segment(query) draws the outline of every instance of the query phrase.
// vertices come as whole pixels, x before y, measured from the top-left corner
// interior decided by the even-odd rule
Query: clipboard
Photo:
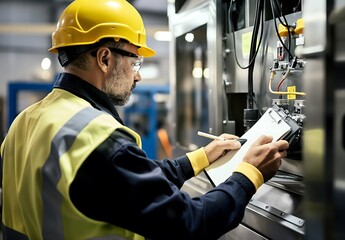
[[[257,122],[244,134],[240,137],[247,139],[247,141],[239,150],[230,151],[225,155],[204,169],[204,173],[210,181],[214,188],[215,187],[227,180],[231,175],[242,160],[245,154],[249,148],[260,136],[265,135],[271,135],[273,138],[272,142],[282,139],[287,136],[291,136],[300,129],[299,125],[286,115],[284,113],[279,107],[275,105],[267,110]]]

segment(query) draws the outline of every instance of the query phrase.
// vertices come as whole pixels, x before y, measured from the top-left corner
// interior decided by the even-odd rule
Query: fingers
[[[272,142],[273,138],[272,136],[265,135],[261,135],[253,144],[253,146],[258,146],[270,143]],[[279,140],[273,143],[276,148],[277,146],[278,151],[281,152],[287,150],[289,146],[289,143],[287,141],[283,140]]]
[[[210,144],[214,144],[216,148],[222,148],[224,150],[235,150],[240,148],[241,146],[240,142],[237,141],[233,138],[225,140],[215,140]]]
[[[219,136],[221,137],[229,140],[234,139],[240,138],[238,136],[231,134],[224,133]]]
[[[252,145],[242,160],[249,163],[256,167],[262,174],[265,182],[269,180],[276,172],[279,168],[282,162],[282,158],[285,158],[287,155],[287,150],[289,146],[288,142],[284,140],[279,140],[275,142],[272,142],[273,138],[270,136],[262,136],[256,140]]]
[[[278,148],[278,151],[285,151],[287,148],[288,150],[289,144],[287,141],[283,140],[280,140],[274,143],[277,148]]]
[[[237,141],[232,138],[234,138],[233,136],[235,135],[230,135],[232,139],[230,140],[214,140],[210,143],[204,147],[205,152],[210,163],[214,162],[215,161],[220,157],[225,155],[228,151],[233,150],[239,149],[241,146],[241,144]],[[224,137],[222,134],[221,137]]]
[[[280,155],[281,158],[285,158],[287,155],[287,150],[289,146],[289,143],[288,142],[284,140],[279,140],[281,141],[277,141],[275,144],[278,149],[278,151]]]
[[[273,139],[273,137],[271,136],[265,135],[263,135],[259,137],[253,144],[253,146],[258,146],[263,145],[269,143],[271,143]]]
[[[226,140],[225,141],[219,140],[215,140],[214,139],[213,144],[217,144],[220,147],[224,148],[224,150],[235,150],[240,148],[241,146],[241,145],[238,141],[234,141],[239,138],[238,136],[231,134],[224,133],[219,136],[220,137]]]

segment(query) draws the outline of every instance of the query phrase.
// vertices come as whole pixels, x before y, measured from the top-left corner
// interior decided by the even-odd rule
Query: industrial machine
[[[344,239],[345,233],[341,226],[345,226],[344,214],[345,210],[340,199],[345,199],[344,174],[339,168],[345,168],[344,133],[344,81],[339,81],[342,66],[345,58],[341,49],[344,32],[345,9],[339,1],[324,1],[292,0],[175,0],[168,5],[169,27],[172,33],[171,54],[170,92],[172,97],[173,109],[171,116],[171,132],[174,145],[174,155],[178,156],[207,144],[209,140],[198,136],[196,131],[202,131],[217,135],[226,132],[241,136],[253,126],[268,108],[275,107],[299,127],[289,139],[290,145],[289,151],[276,176],[262,186],[253,197],[246,209],[244,218],[237,228],[224,235],[221,239],[287,239]],[[185,184],[183,190],[196,197],[212,188],[206,175],[202,173]]]

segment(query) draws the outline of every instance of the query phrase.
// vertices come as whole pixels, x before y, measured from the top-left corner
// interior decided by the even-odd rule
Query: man
[[[126,0],[76,0],[67,7],[60,17],[57,28],[52,37],[53,45],[50,51],[57,54],[65,72],[60,75],[52,91],[41,101],[21,112],[12,125],[1,147],[1,156],[3,164],[3,219],[4,239],[145,239],[216,239],[238,225],[243,216],[245,207],[258,187],[273,176],[281,164],[281,158],[286,156],[287,141],[272,142],[272,137],[263,136],[255,142],[231,177],[226,181],[199,198],[192,198],[179,190],[185,181],[196,175],[226,152],[241,147],[231,134],[222,134],[226,141],[215,140],[206,146],[177,159],[157,161],[148,159],[142,150],[140,137],[132,130],[124,126],[113,105],[125,105],[134,87],[141,79],[139,70],[144,58],[152,56],[156,53],[146,45],[144,24],[138,12]]]

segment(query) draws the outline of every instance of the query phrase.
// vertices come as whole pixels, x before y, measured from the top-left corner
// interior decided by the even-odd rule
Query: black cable
[[[254,25],[253,32],[251,42],[249,59],[251,59],[255,56],[255,52],[257,40],[257,36],[260,25],[260,16],[263,12],[264,0],[259,0],[257,1],[256,12],[254,21]],[[254,99],[253,80],[254,64],[253,64],[249,66],[248,71],[248,106],[249,110],[254,108],[254,103],[253,105]]]
[[[261,14],[261,22],[262,24],[259,42],[257,46],[257,48],[253,57],[254,58],[249,59],[249,62],[247,66],[242,66],[239,62],[237,54],[236,47],[235,32],[232,20],[231,19],[231,14],[232,0],[228,9],[228,19],[227,23],[228,27],[228,33],[231,34],[232,34],[233,43],[234,47],[234,52],[235,60],[238,66],[242,69],[246,69],[250,67],[254,62],[260,47],[262,41],[263,35],[263,27],[264,17],[262,12]],[[233,29],[230,29],[231,28]]]
[[[301,0],[299,0],[298,4],[293,8],[293,12],[296,12],[297,11],[300,4],[301,4]]]
[[[278,0],[274,0],[274,2],[278,11],[279,15],[280,15],[282,16],[277,17],[279,21],[283,26],[288,28],[289,26],[286,19],[284,14],[283,13],[282,8],[279,4]],[[280,17],[284,17],[283,18],[285,22],[283,22],[280,18]]]
[[[282,40],[279,34],[278,28],[276,23],[276,19],[273,3],[274,0],[270,0],[271,7],[273,18],[274,26],[279,40],[284,48],[288,53],[289,54],[289,58],[292,59],[293,57],[293,56],[290,51]],[[289,34],[289,29],[288,32]]]
[[[256,107],[258,110],[259,116],[258,114],[259,119],[263,114],[263,113],[260,106],[255,99],[256,98],[253,98],[254,104],[255,102]]]
[[[282,3],[281,6],[279,5],[278,0],[275,0],[275,2],[276,6],[279,11],[282,18],[283,18],[285,22],[282,21],[279,15],[279,17],[277,17],[279,21],[283,26],[287,28],[288,32],[288,49],[290,53],[291,51],[291,35],[290,28],[291,26],[289,25],[285,16],[283,13],[282,7]],[[288,60],[291,60],[291,56],[290,54],[290,59]]]

